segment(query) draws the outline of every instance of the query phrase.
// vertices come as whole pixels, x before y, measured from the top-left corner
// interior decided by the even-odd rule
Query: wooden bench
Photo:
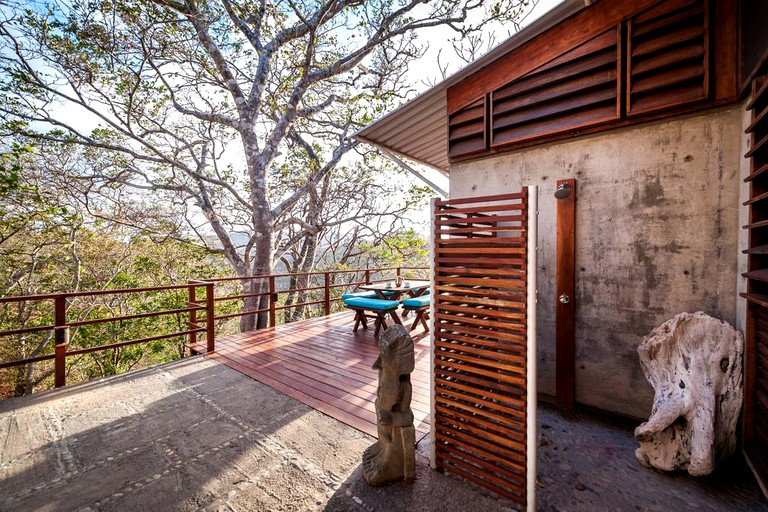
[[[400,320],[397,314],[397,309],[399,305],[398,301],[374,299],[362,297],[352,297],[343,300],[345,306],[355,312],[355,324],[353,330],[356,333],[361,323],[363,328],[367,330],[367,317],[375,320],[375,327],[374,336],[377,337],[381,328],[387,328],[386,317],[388,314],[395,323],[401,324]]]
[[[431,297],[430,293],[417,297],[406,299],[402,301],[403,310],[407,312],[415,311],[415,318],[410,330],[413,331],[420,321],[428,333],[429,331],[429,326],[428,324],[430,308]]]

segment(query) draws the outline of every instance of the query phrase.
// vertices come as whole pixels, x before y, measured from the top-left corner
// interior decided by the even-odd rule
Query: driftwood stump
[[[743,340],[742,335],[724,322],[697,311],[693,314],[682,313],[653,330],[644,340],[638,348],[642,370],[656,392],[650,419],[635,430],[635,437],[641,443],[635,454],[642,465],[668,471],[682,469],[694,476],[708,475],[719,462],[734,452],[736,445],[736,426],[742,403],[742,370]]]
[[[379,370],[379,382],[375,404],[377,419],[378,441],[365,450],[363,457],[363,476],[368,484],[376,486],[400,480],[411,481],[415,478],[415,429],[413,425],[414,417],[410,407],[412,392],[410,376],[415,366],[413,341],[404,327],[400,325],[393,325],[382,334],[379,339],[380,354],[372,368]]]

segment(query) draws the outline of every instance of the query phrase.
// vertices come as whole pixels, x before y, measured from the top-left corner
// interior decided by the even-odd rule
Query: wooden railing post
[[[55,387],[63,387],[66,383],[66,354],[69,341],[69,328],[66,321],[66,313],[67,301],[66,296],[61,295],[54,299],[55,315],[55,327],[54,331],[55,351]]]
[[[366,269],[365,274],[365,284],[371,284],[370,281],[370,269]]]
[[[275,304],[278,299],[275,287],[275,280],[274,276],[269,276],[269,323],[270,327],[274,327],[276,324],[276,313]]]
[[[401,276],[401,267],[399,266],[397,267],[396,268],[396,276],[399,277]]]
[[[210,353],[214,352],[215,348],[215,311],[214,307],[215,303],[214,298],[214,283],[210,282],[205,284],[206,290],[206,328],[207,348],[207,352]]]
[[[188,289],[188,302],[187,307],[196,307],[196,288],[190,280],[190,285]],[[197,310],[193,310],[189,312],[189,330],[191,331],[197,329]],[[193,332],[189,334],[189,341],[190,351],[194,353],[194,346],[196,345],[197,337],[197,332]]]
[[[330,285],[330,272],[324,272],[324,289],[325,315],[331,315]]]

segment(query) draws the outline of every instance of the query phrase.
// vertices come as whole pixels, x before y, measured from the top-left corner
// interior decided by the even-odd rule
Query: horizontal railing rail
[[[400,276],[403,271],[429,272],[429,267],[409,266],[303,272],[193,280],[185,284],[30,295],[0,297],[0,306],[22,302],[52,302],[54,322],[0,331],[0,339],[12,336],[46,333],[52,338],[52,347],[47,345],[26,357],[10,361],[0,361],[0,370],[54,360],[54,385],[59,388],[66,384],[66,358],[86,354],[179,337],[187,337],[186,347],[193,353],[212,353],[215,349],[216,323],[251,315],[267,315],[267,326],[274,327],[277,323],[277,312],[300,307],[306,308],[319,306],[317,313],[328,316],[341,299],[340,289],[355,291],[361,285],[385,282],[392,279],[389,275]],[[73,299],[86,300],[90,297],[117,296],[186,290],[187,298],[180,304],[184,307],[95,318],[68,319],[68,307]],[[108,344],[70,348],[71,330],[166,316],[185,315],[187,329]],[[216,312],[217,304],[221,307],[233,301],[242,301],[255,299],[255,308],[232,312]],[[280,289],[284,280],[306,278],[304,286]],[[234,294],[217,295],[217,291],[224,291],[231,283],[242,288]],[[280,303],[281,297],[304,298],[301,302]],[[205,348],[198,342],[199,336],[205,337]],[[343,281],[344,276],[351,276],[351,281]],[[40,353],[52,349],[52,353]]]

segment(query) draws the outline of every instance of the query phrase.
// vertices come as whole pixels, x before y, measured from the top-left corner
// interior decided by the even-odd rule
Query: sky
[[[440,26],[423,31],[423,39],[429,43],[429,50],[422,58],[413,62],[409,68],[408,77],[415,84],[415,88],[418,93],[426,91],[429,87],[429,83],[435,83],[436,79],[440,77],[440,68],[438,64],[438,53],[441,53],[440,58],[442,65],[449,64],[448,75],[453,74],[466,65],[460,58],[456,57],[449,39],[455,38],[455,32],[447,26]],[[533,8],[527,8],[520,22],[521,29],[534,21],[563,1],[564,0],[532,0]],[[493,35],[495,39],[495,45],[502,43],[515,33],[515,27],[508,27],[497,24],[486,28],[485,37]]]

